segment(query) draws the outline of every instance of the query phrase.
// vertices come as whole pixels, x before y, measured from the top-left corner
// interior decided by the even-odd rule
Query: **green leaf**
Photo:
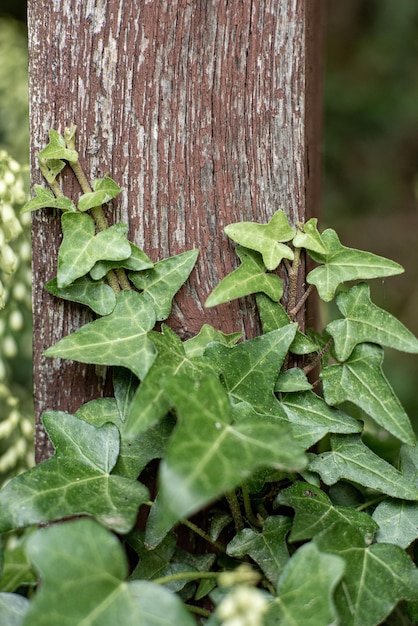
[[[293,246],[300,248],[304,248],[313,252],[316,252],[322,255],[327,255],[328,251],[327,247],[323,240],[321,235],[318,230],[317,226],[318,218],[312,218],[305,223],[298,225],[298,230],[293,240]]]
[[[348,527],[344,524],[336,524],[315,538],[315,544],[322,550],[344,558],[346,566],[342,582],[336,590],[335,599],[341,621],[344,626],[376,626],[384,621],[401,599],[418,600],[418,572],[408,555],[398,546],[383,543],[366,546],[362,536],[354,527]]]
[[[60,196],[57,199],[51,191],[39,185],[35,185],[34,189],[36,196],[28,201],[21,209],[21,213],[29,212],[44,208],[55,208],[67,212],[75,212],[76,208],[73,202],[65,196]]]
[[[152,305],[143,295],[133,291],[123,291],[118,294],[115,308],[111,314],[87,324],[61,340],[45,352],[45,356],[70,359],[85,363],[113,366],[117,365],[128,368],[141,379],[145,376],[155,356],[155,349],[147,334],[153,327],[155,323],[155,314]]]
[[[338,522],[342,522],[357,529],[369,544],[378,529],[377,523],[373,521],[369,515],[351,508],[340,506],[334,506],[326,494],[320,489],[310,484],[298,481],[285,490],[279,493],[275,501],[275,506],[285,506],[292,507],[295,511],[295,515],[289,541],[294,542],[305,541],[317,535],[327,528]]]
[[[47,159],[45,162],[47,166],[48,171],[44,175],[48,183],[51,184],[54,182],[57,177],[66,166],[65,162],[59,159]]]
[[[213,365],[215,369],[222,377],[228,391],[235,400],[248,402],[260,412],[271,410],[272,406],[278,404],[274,394],[274,389],[280,369],[287,353],[289,346],[293,340],[296,332],[296,324],[290,324],[282,328],[275,330],[262,336],[249,340],[230,348],[220,344],[210,344],[204,353]]]
[[[120,260],[129,257],[131,253],[130,245],[126,238],[128,226],[122,223],[116,224],[95,235],[95,225],[93,220],[88,214],[78,213],[64,213],[61,219],[62,223],[63,239],[58,255],[58,266],[57,283],[59,288],[67,287],[73,281],[89,272],[96,262],[103,259]]]
[[[49,132],[49,137],[50,141],[44,149],[38,155],[40,159],[56,159],[60,160],[62,159],[71,163],[74,163],[78,161],[78,154],[76,150],[71,149],[67,149],[65,140],[60,133],[52,129]]]
[[[141,249],[130,242],[128,242],[131,248],[131,255],[127,258],[120,261],[98,261],[90,271],[90,275],[94,280],[98,280],[102,278],[112,269],[124,268],[128,270],[140,271],[154,267],[154,264]]]
[[[57,297],[89,306],[94,312],[101,316],[110,314],[116,305],[116,297],[114,292],[111,287],[103,282],[94,281],[87,276],[83,276],[66,287],[59,289],[56,277],[45,284],[45,288],[48,292]]]
[[[194,249],[172,257],[163,260],[155,264],[153,268],[142,272],[130,273],[129,278],[138,290],[142,290],[148,296],[154,307],[158,321],[162,321],[170,315],[173,298],[188,278],[196,262],[200,250]]]
[[[115,197],[121,192],[121,188],[106,174],[103,178],[94,180],[92,186],[94,191],[82,195],[79,200],[77,207],[79,211],[84,212],[95,207],[97,207],[108,202]]]
[[[23,626],[23,619],[29,607],[29,600],[21,595],[12,593],[2,592],[0,595],[0,623],[6,626]]]
[[[312,386],[304,372],[299,367],[294,367],[280,373],[275,386],[275,391],[283,393],[303,391],[312,389]]]
[[[227,393],[215,376],[209,376],[198,382],[187,378],[180,379],[176,377],[166,382],[166,389],[176,410],[179,421],[170,441],[166,455],[160,466],[159,481],[160,488],[156,503],[152,508],[147,528],[147,543],[155,546],[177,521],[196,511],[206,504],[242,483],[256,468],[267,466],[291,471],[302,468],[305,463],[305,455],[289,434],[289,427],[276,419],[258,415],[255,411],[249,412],[248,406],[244,408],[245,416],[232,424],[233,414]],[[237,405],[234,411],[239,414],[241,407]]]
[[[348,292],[342,292],[337,296],[336,301],[338,307],[345,319],[332,322],[326,328],[327,332],[333,337],[335,353],[339,360],[343,361],[347,359],[356,345],[365,342],[374,343],[393,348],[406,352],[418,353],[418,340],[402,323],[389,313],[373,304],[370,298],[370,287],[363,282],[351,288]]]
[[[310,463],[310,469],[319,473],[324,483],[330,486],[341,479],[353,482],[394,497],[409,500],[418,500],[418,489],[397,470],[391,465],[375,454],[363,444],[359,435],[331,435],[330,439],[332,451],[322,453],[313,457]]]
[[[263,294],[257,294],[256,299],[258,309],[264,334],[276,329],[281,328],[291,323],[291,319],[281,304],[273,301]],[[292,353],[300,355],[308,354],[317,351],[317,346],[308,337],[298,330],[294,339],[289,348]]]
[[[165,378],[173,375],[178,376],[188,376],[194,379],[199,378],[205,373],[212,371],[209,363],[201,357],[189,358],[186,354],[180,338],[167,326],[163,325],[162,334],[154,333],[150,336],[158,351],[157,355],[149,371],[138,388],[129,409],[123,434],[124,440],[132,440],[167,414],[171,407],[171,401],[166,393],[162,382]]]
[[[291,227],[284,212],[280,210],[275,212],[269,223],[265,225],[249,222],[244,222],[232,224],[225,227],[224,231],[228,237],[244,247],[260,252],[262,255],[265,267],[269,270],[273,270],[277,268],[283,258],[293,260],[293,251],[287,246],[280,242],[287,242],[291,240],[295,233],[295,229]]]
[[[9,548],[4,551],[4,561],[3,572],[0,581],[0,592],[11,592],[16,590],[21,586],[34,586],[37,582],[36,576],[29,562],[25,551],[22,545],[20,545],[14,548]]]
[[[333,407],[328,406],[321,397],[310,391],[297,393],[287,394],[282,398],[281,405],[284,410],[291,425],[295,438],[306,448],[310,447],[321,439],[327,434],[331,432],[336,433],[352,433],[361,432],[362,428],[361,423],[343,412]]]
[[[217,342],[230,347],[234,346],[242,337],[242,333],[238,332],[229,334],[225,334],[208,324],[204,324],[198,334],[184,342],[183,346],[184,346],[185,353],[189,358],[203,356],[205,350],[208,344],[213,342]]]
[[[310,250],[309,254],[316,262],[325,264],[311,271],[307,276],[307,282],[316,286],[321,299],[327,302],[333,299],[337,287],[344,282],[359,279],[369,279],[390,276],[402,273],[404,270],[401,265],[395,262],[368,252],[346,247],[341,244],[337,235],[333,229],[327,229],[322,234],[322,239],[328,251],[326,254],[319,254]]]
[[[106,424],[98,429],[72,415],[59,411],[50,411],[43,414],[43,423],[56,451],[53,457],[11,480],[0,493],[0,533],[7,530],[78,515],[91,515],[110,528],[123,533],[129,531],[135,523],[138,506],[148,498],[148,490],[137,481],[110,474],[117,460],[119,451],[119,431],[113,424]]]
[[[257,532],[249,528],[246,528],[237,534],[229,543],[227,547],[227,553],[231,556],[242,557],[248,555],[257,563],[270,582],[276,587],[278,582],[278,579],[289,557],[286,541],[286,537],[291,527],[291,519],[281,516],[270,516],[265,521],[263,527],[262,532]]]
[[[212,307],[239,298],[255,293],[263,292],[273,300],[278,302],[281,298],[283,294],[283,285],[281,280],[278,275],[266,273],[266,269],[259,253],[237,246],[236,252],[241,261],[241,265],[235,270],[223,279],[212,292],[205,302],[205,307]]]
[[[380,425],[404,443],[415,444],[416,439],[408,417],[382,371],[383,351],[378,345],[364,343],[357,346],[347,361],[343,363],[335,364],[323,368],[320,376],[323,382],[323,391],[326,402],[332,405],[349,401],[361,408]]]
[[[314,544],[308,543],[299,548],[286,565],[280,577],[278,588],[278,597],[269,606],[266,621],[266,626],[276,624],[280,619],[280,626],[327,626],[337,623],[337,614],[333,596],[336,587],[343,575],[345,566],[343,558],[321,552]]]
[[[27,546],[29,557],[38,571],[42,582],[40,590],[32,602],[24,621],[24,626],[46,626],[52,624],[94,626],[114,626],[119,623],[125,626],[172,626],[178,624],[193,626],[194,621],[179,598],[161,586],[143,581],[127,582],[128,564],[119,539],[91,520],[77,520],[41,529],[32,535]]]

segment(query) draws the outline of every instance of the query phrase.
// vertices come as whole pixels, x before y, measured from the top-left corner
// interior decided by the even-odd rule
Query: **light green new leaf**
[[[374,343],[412,353],[418,353],[418,340],[402,323],[389,313],[373,304],[370,298],[370,287],[363,282],[351,288],[348,292],[342,292],[337,296],[336,301],[338,307],[345,319],[333,321],[327,326],[326,330],[334,338],[334,347],[337,358],[342,362],[347,359],[356,345],[365,342]]]
[[[30,537],[27,547],[29,557],[40,574],[42,584],[25,617],[23,626],[49,626],[56,623],[62,626],[114,626],[118,624],[125,626],[172,626],[178,624],[193,626],[194,621],[179,598],[163,587],[144,581],[127,582],[128,564],[123,548],[116,537],[91,520],[77,520],[39,530]]]
[[[317,535],[327,528],[338,522],[342,522],[357,529],[369,544],[379,528],[368,514],[356,510],[352,508],[341,506],[334,506],[324,491],[310,484],[298,481],[285,490],[279,493],[275,501],[275,506],[284,506],[291,507],[296,511],[289,540],[293,542],[305,541]]]
[[[257,294],[256,297],[257,306],[264,334],[292,323],[290,317],[279,302],[274,302],[269,298],[263,294]],[[290,346],[289,350],[294,354],[300,355],[309,354],[317,351],[317,346],[308,337],[298,330],[294,340]]]
[[[291,527],[291,521],[288,517],[278,516],[270,516],[265,521],[263,527],[262,532],[257,532],[249,528],[246,528],[237,534],[229,543],[227,547],[227,555],[240,557],[248,555],[257,563],[270,582],[276,587],[278,582],[278,579],[289,557],[286,541],[286,537]]]
[[[364,445],[359,435],[331,435],[330,439],[332,451],[322,453],[312,457],[309,468],[313,471],[318,472],[325,484],[332,485],[340,479],[356,483],[393,497],[408,500],[418,500],[418,488],[405,478],[403,474]]]
[[[312,218],[305,223],[300,225],[299,226],[298,230],[293,240],[293,246],[300,248],[304,248],[311,251],[316,252],[322,255],[327,255],[328,251],[327,247],[323,240],[321,235],[318,230],[317,226],[318,218]]]
[[[59,289],[56,277],[45,284],[45,288],[48,292],[57,297],[89,306],[94,312],[101,316],[110,315],[116,304],[116,297],[114,292],[110,286],[101,281],[94,281],[88,276],[83,276],[66,287]]]
[[[51,184],[54,182],[57,177],[66,166],[66,164],[63,160],[57,159],[48,159],[42,162],[46,163],[47,168],[44,169],[48,170],[43,173],[48,183]]]
[[[397,603],[402,600],[418,600],[418,571],[409,556],[399,546],[383,543],[366,546],[362,536],[354,527],[348,527],[344,524],[335,524],[316,537],[314,541],[319,549],[344,558],[346,566],[342,582],[336,590],[335,599],[341,622],[345,626],[376,626],[384,622],[385,618],[390,614]]]
[[[115,308],[110,314],[83,326],[73,333],[65,337],[45,352],[45,356],[75,360],[81,362],[102,365],[126,367],[141,379],[145,376],[155,356],[155,347],[148,337],[148,333],[155,325],[155,313],[152,305],[143,295],[133,291],[123,291],[118,294]]]
[[[107,173],[103,178],[94,180],[92,186],[94,191],[82,195],[79,200],[77,210],[84,212],[92,208],[99,206],[108,202],[115,197],[121,192],[121,188],[117,184]]]
[[[23,619],[29,607],[29,600],[24,596],[13,593],[1,592],[0,595],[0,623],[6,626],[23,626]]]
[[[170,315],[172,305],[172,301],[175,295],[188,278],[196,262],[199,252],[197,248],[163,260],[155,264],[153,268],[140,272],[130,273],[129,278],[138,290],[142,290],[148,296],[154,307],[156,314],[156,318],[159,322],[165,319]]]
[[[147,528],[147,543],[155,547],[178,520],[191,514],[218,497],[242,483],[258,467],[270,467],[292,471],[305,467],[305,457],[301,448],[291,437],[288,425],[276,419],[258,415],[254,410],[250,416],[247,405],[244,418],[232,423],[232,411],[228,396],[223,386],[214,375],[198,381],[187,378],[173,378],[166,382],[166,389],[176,410],[179,422],[170,440],[166,455],[160,466],[159,479],[159,491],[156,503],[152,508]],[[235,407],[237,413],[241,407]]]
[[[51,191],[39,185],[35,185],[34,189],[36,196],[28,201],[21,209],[21,213],[29,212],[44,208],[55,208],[63,211],[64,212],[75,212],[76,208],[73,202],[65,196],[60,196],[57,199]]]
[[[40,159],[46,159],[48,160],[53,159],[64,160],[73,163],[79,160],[77,151],[66,147],[66,143],[64,137],[52,128],[49,132],[49,142],[45,148],[38,155]]]
[[[139,271],[151,268],[155,265],[153,263],[148,257],[140,248],[129,242],[131,249],[131,255],[127,258],[120,261],[98,261],[90,271],[90,275],[94,280],[98,280],[102,278],[112,269],[124,268],[128,270]]]
[[[344,282],[359,279],[369,279],[390,276],[402,273],[404,269],[398,263],[377,255],[368,252],[346,247],[341,244],[337,235],[333,229],[327,229],[322,234],[322,239],[328,251],[326,254],[319,254],[310,250],[308,254],[317,262],[323,264],[310,272],[307,276],[307,282],[316,286],[321,299],[327,302],[333,299],[337,287]]]
[[[280,622],[280,626],[327,626],[338,623],[336,609],[333,597],[335,589],[343,576],[345,565],[343,558],[322,552],[312,543],[308,543],[299,548],[285,566],[279,580],[278,589],[278,597],[269,606],[265,623],[269,626]]]
[[[213,371],[208,361],[201,357],[189,358],[186,354],[180,338],[167,326],[163,325],[163,334],[153,333],[149,335],[158,351],[157,355],[149,371],[138,388],[129,408],[123,434],[123,439],[131,441],[137,438],[140,433],[145,431],[165,416],[171,408],[171,403],[162,383],[165,378],[171,376],[188,376],[194,379],[200,378],[206,372]]]
[[[116,224],[95,235],[95,225],[93,219],[87,214],[77,212],[75,213],[64,213],[61,218],[63,235],[63,240],[58,253],[58,262],[57,283],[59,288],[67,287],[73,281],[89,272],[96,262],[103,259],[114,260],[121,260],[130,256],[131,252],[130,245],[126,238],[128,226],[122,223]]]
[[[73,415],[59,411],[50,411],[43,414],[43,423],[56,451],[53,457],[11,480],[0,493],[0,532],[78,515],[91,515],[108,527],[122,533],[128,532],[135,522],[139,505],[148,499],[148,490],[137,481],[110,474],[117,460],[119,452],[119,431],[113,424],[106,424],[98,429]]]
[[[240,332],[226,334],[216,329],[208,324],[204,324],[198,334],[184,342],[183,346],[184,346],[185,353],[189,358],[194,357],[203,356],[205,350],[208,344],[214,342],[218,342],[230,347],[234,346],[242,337],[242,333]]]
[[[295,336],[297,324],[290,324],[282,328],[275,330],[262,336],[249,340],[230,348],[220,344],[210,344],[205,352],[205,357],[209,359],[215,369],[222,377],[228,391],[234,399],[250,403],[257,410],[261,412],[270,412],[272,406],[278,404],[274,395],[274,390],[278,375],[290,345]]]
[[[326,404],[323,399],[311,391],[287,394],[282,399],[281,406],[284,410],[291,425],[295,438],[307,449],[313,445],[329,433],[354,433],[361,432],[362,428],[362,424],[350,416],[339,410]]]
[[[382,370],[383,350],[378,345],[364,343],[357,346],[347,361],[325,367],[322,371],[320,376],[323,382],[323,391],[326,402],[331,405],[338,404],[349,401],[363,409],[369,415],[380,425],[402,441],[413,445],[416,439],[408,417],[386,378]]]
[[[283,258],[291,260],[294,258],[293,251],[287,246],[279,242],[287,242],[291,240],[295,234],[295,229],[291,227],[284,212],[280,210],[275,212],[269,223],[265,225],[249,222],[243,222],[227,225],[224,230],[228,237],[244,247],[260,252],[262,255],[265,267],[269,270],[273,270],[277,268]]]
[[[266,273],[266,269],[259,253],[252,250],[247,249],[237,246],[236,252],[241,261],[241,265],[235,270],[223,279],[212,292],[205,302],[205,307],[212,307],[239,298],[255,293],[263,292],[273,300],[278,302],[281,298],[283,294],[283,285],[281,280],[278,275]]]
[[[37,582],[36,575],[29,562],[25,550],[21,544],[14,548],[7,548],[4,553],[4,561],[3,570],[0,581],[0,592],[12,592],[23,586],[35,586]],[[0,619],[0,624],[4,623]]]

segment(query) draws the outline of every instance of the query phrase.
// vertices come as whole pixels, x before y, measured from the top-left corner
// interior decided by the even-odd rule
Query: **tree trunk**
[[[202,252],[188,284],[177,297],[170,323],[184,339],[197,333],[204,322],[228,332],[243,330],[248,338],[256,332],[252,303],[235,302],[205,311],[204,301],[217,282],[235,267],[234,251],[222,231],[226,224],[242,220],[267,222],[276,209],[282,208],[293,223],[311,216],[318,208],[320,169],[321,86],[320,80],[322,0],[130,0],[87,0],[82,3],[68,0],[29,0],[29,32],[32,184],[41,182],[35,156],[47,142],[49,127],[61,131],[73,122],[78,126],[78,147],[84,168],[93,179],[109,172],[124,190],[109,210],[109,219],[129,222],[131,239],[155,261],[197,246]],[[103,382],[95,374],[95,367],[43,358],[42,351],[87,321],[89,313],[52,297],[42,289],[45,282],[56,274],[56,257],[61,238],[59,217],[50,210],[35,214],[33,223],[34,369],[35,407],[37,418],[36,461],[44,459],[52,452],[40,425],[40,416],[47,407],[74,412],[82,403],[103,394]],[[65,192],[79,194],[72,181],[64,179]]]

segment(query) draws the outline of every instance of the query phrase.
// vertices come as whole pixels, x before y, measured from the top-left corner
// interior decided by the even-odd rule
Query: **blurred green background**
[[[374,301],[400,318],[414,333],[418,334],[417,198],[418,148],[418,0],[404,0],[396,4],[391,0],[327,0],[325,43],[323,203],[318,209],[322,225],[335,227],[345,245],[369,250],[400,262],[407,269],[404,275],[383,281],[373,281],[372,292]],[[0,150],[5,149],[21,163],[28,163],[27,40],[25,22],[26,0],[2,0],[0,12]],[[418,374],[418,361],[416,357],[388,351],[385,361],[386,373],[418,430],[418,401],[414,393]],[[18,357],[3,357],[6,363],[6,378],[23,408],[29,406],[31,393],[28,313],[26,305],[19,303],[25,317],[25,330],[14,333],[19,349]],[[7,327],[8,306],[0,315],[0,330]],[[27,261],[22,261],[23,271],[28,265]]]

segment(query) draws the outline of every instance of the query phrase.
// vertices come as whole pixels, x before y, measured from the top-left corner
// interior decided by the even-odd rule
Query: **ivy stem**
[[[219,572],[203,572],[192,571],[188,572],[181,572],[173,574],[151,580],[156,584],[163,585],[174,581],[183,580],[213,579],[217,579]]]
[[[296,305],[290,310],[288,314],[292,318],[294,318],[300,310],[308,298],[311,293],[313,289],[313,285],[311,283],[307,289]]]
[[[200,616],[209,618],[211,616],[211,612],[209,610],[198,607],[185,603],[186,608],[192,613]]]
[[[247,482],[242,485],[242,491],[245,514],[248,521],[253,525],[260,528],[264,525],[254,514],[252,510],[249,493]]]
[[[225,494],[225,496],[227,501],[234,521],[235,528],[237,533],[244,529],[244,524],[239,504],[238,499],[235,492],[229,492]]]
[[[305,374],[307,374],[311,372],[318,365],[320,361],[323,357],[328,351],[333,342],[333,338],[330,338],[330,339],[324,347],[317,355],[312,362],[305,366],[302,370]]]
[[[355,510],[358,511],[362,511],[375,504],[379,503],[387,498],[387,496],[385,495],[381,495],[358,506]]]
[[[292,311],[296,306],[297,286],[297,282],[299,269],[301,249],[296,247],[294,250],[294,256],[293,263],[288,265],[289,288],[288,307],[288,311]]]
[[[201,537],[219,551],[223,553],[226,553],[225,547],[218,542],[213,540],[207,533],[195,524],[189,520],[185,519],[180,522],[186,526],[193,531],[193,532]]]
[[[64,195],[57,181],[55,180],[51,182],[48,181],[48,175],[50,171],[48,167],[45,159],[39,159],[39,163],[41,172],[56,197],[61,197]]]

